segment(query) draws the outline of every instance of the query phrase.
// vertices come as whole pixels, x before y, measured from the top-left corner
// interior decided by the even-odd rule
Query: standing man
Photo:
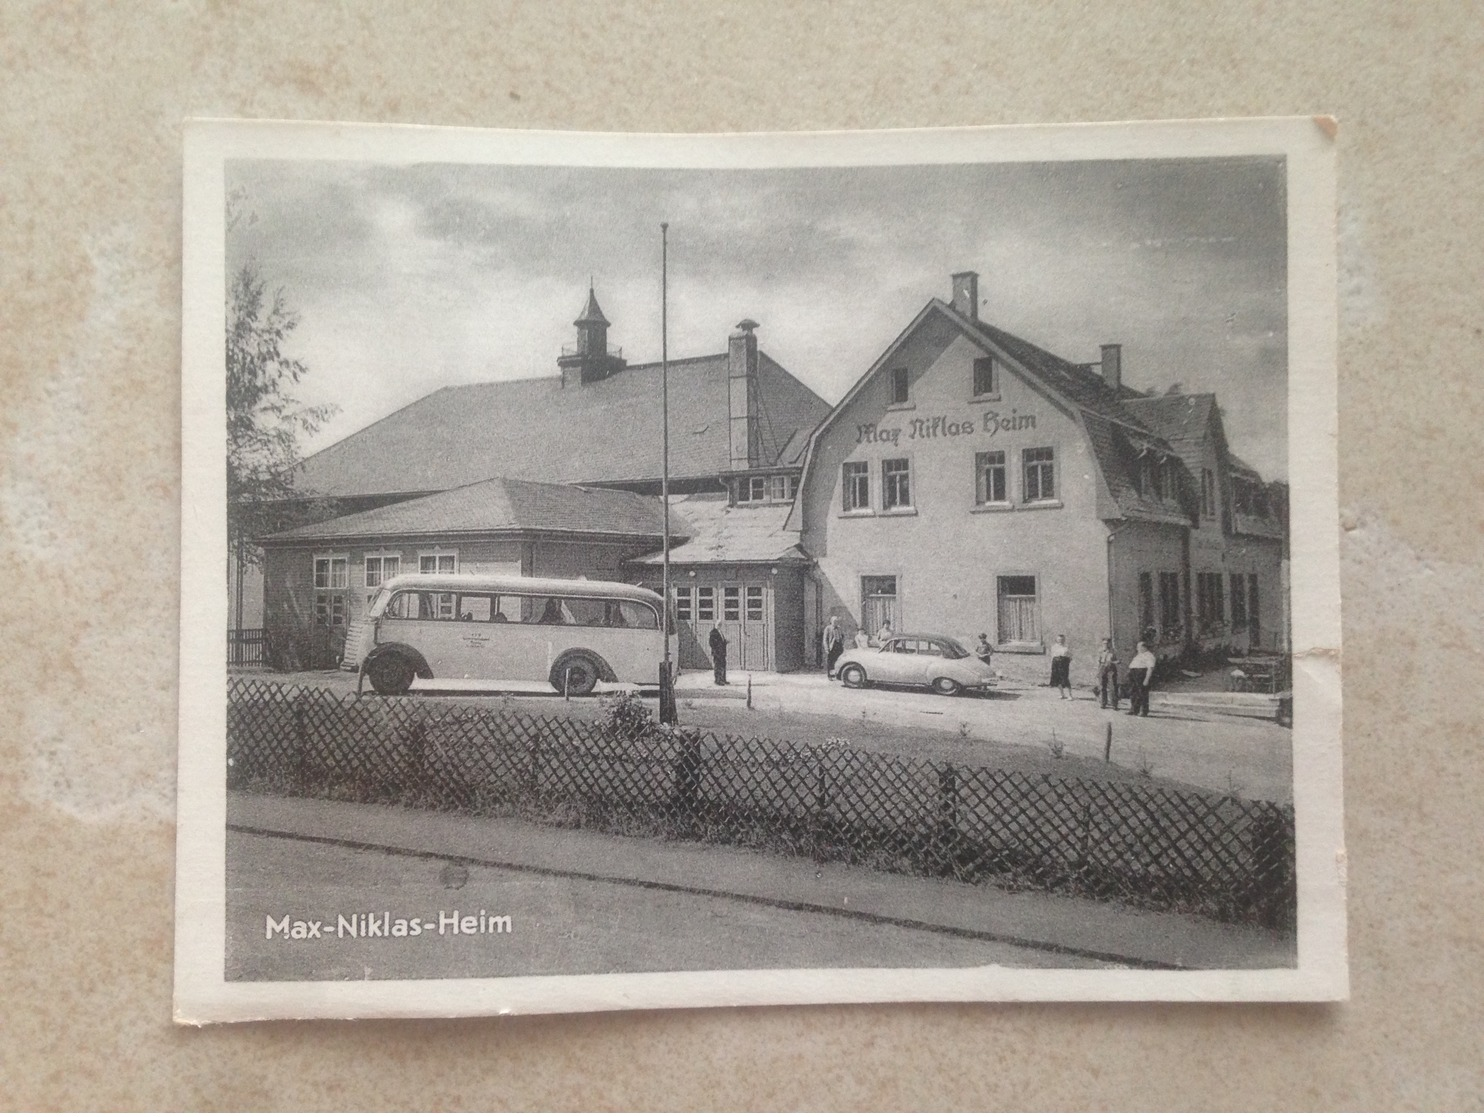
[[[727,652],[728,642],[717,626],[713,625],[708,638],[708,642],[713,662],[714,674],[714,681],[716,685],[728,685],[727,678]]]
[[[832,614],[823,634],[823,648],[826,660],[827,672],[827,677],[833,679],[834,675],[835,664],[844,651],[844,642],[843,631],[836,616]]]
[[[1106,638],[1103,642],[1103,647],[1098,661],[1100,702],[1101,708],[1107,708],[1111,702],[1112,707],[1116,712],[1119,707],[1119,684],[1117,659],[1111,638]]]
[[[1131,715],[1149,716],[1149,694],[1152,677],[1156,664],[1156,658],[1144,642],[1140,641],[1137,646],[1136,654],[1131,661],[1128,676],[1131,689],[1131,709],[1127,712]]]
[[[1071,654],[1064,635],[1058,635],[1057,640],[1050,650],[1051,660],[1051,672],[1050,685],[1059,689],[1061,699],[1066,700],[1071,698],[1070,670]]]

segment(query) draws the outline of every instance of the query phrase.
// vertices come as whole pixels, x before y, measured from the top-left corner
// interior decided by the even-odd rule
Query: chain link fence
[[[348,696],[254,679],[233,679],[228,687],[228,786],[308,796],[527,817],[544,823],[677,839],[716,842],[901,872],[1088,896],[1290,930],[1296,913],[1293,813],[1287,806],[1217,795],[1188,794],[1154,786],[988,769],[825,746],[744,738],[670,727],[624,737],[596,724],[514,710],[429,703],[421,699]]]

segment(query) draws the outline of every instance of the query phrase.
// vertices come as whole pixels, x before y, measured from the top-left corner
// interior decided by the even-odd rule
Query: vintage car
[[[863,687],[875,683],[930,687],[942,695],[957,695],[969,690],[991,688],[998,678],[989,665],[971,653],[954,638],[936,635],[902,634],[887,638],[880,647],[847,650],[836,663],[836,672],[846,687]]]

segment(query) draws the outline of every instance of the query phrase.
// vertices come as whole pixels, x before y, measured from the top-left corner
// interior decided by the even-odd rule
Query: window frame
[[[1050,505],[1058,503],[1060,499],[1057,487],[1056,451],[1054,446],[1025,447],[1021,451],[1021,478],[1022,482],[1021,503],[1028,505]],[[1040,477],[1042,470],[1049,470],[1050,476],[1049,486],[1050,494],[1044,492]],[[1033,466],[1037,472],[1036,493],[1032,496],[1031,473]],[[1044,459],[1032,459],[1030,455],[1043,453],[1049,455]]]
[[[418,573],[424,575],[457,574],[459,569],[458,550],[436,547],[427,551],[418,551]],[[430,619],[456,619],[455,599],[453,593],[436,593],[434,597],[435,612]],[[452,570],[446,571],[438,568],[444,559],[451,560]],[[423,570],[424,562],[428,559],[434,559],[433,570]]]
[[[1004,651],[1040,653],[1044,651],[1045,642],[1040,611],[1042,582],[1040,573],[1014,569],[1007,571],[999,571],[994,575],[995,605],[994,625],[995,629],[995,649]],[[1003,602],[1008,599],[1033,602],[1032,621],[1035,628],[1034,639],[1007,639],[1002,622]],[[1033,587],[1032,594],[1008,593],[1005,583],[1015,579],[1029,579]]]
[[[904,366],[891,368],[890,391],[890,405],[894,407],[903,407],[911,404],[911,384],[910,369]]]
[[[881,472],[882,512],[898,514],[915,511],[912,489],[912,460],[910,456],[886,458],[881,460]],[[893,492],[895,488],[900,499],[893,501]]]
[[[1008,469],[1008,450],[992,450],[976,451],[974,457],[975,508],[1004,508],[1012,505]],[[992,464],[988,459],[999,458],[998,465],[1001,495],[993,498],[986,482],[987,472]]]
[[[841,469],[842,502],[840,511],[845,515],[856,515],[867,514],[872,512],[870,476],[870,462],[861,460],[842,462]],[[864,485],[864,502],[853,503],[854,481],[861,481]]]
[[[744,587],[743,602],[743,617],[748,622],[762,622],[766,620],[766,599],[763,585],[748,585]]]
[[[972,402],[995,400],[1001,396],[1001,363],[998,358],[992,355],[973,358],[971,365],[971,391],[970,398]],[[981,391],[980,371],[984,368],[988,369],[988,388]]]
[[[349,622],[349,554],[345,552],[320,552],[312,554],[311,571],[311,601],[314,626],[333,630],[346,628]],[[321,586],[319,570],[322,562],[326,564],[326,583]],[[341,583],[336,585],[335,574],[337,562],[341,572]]]

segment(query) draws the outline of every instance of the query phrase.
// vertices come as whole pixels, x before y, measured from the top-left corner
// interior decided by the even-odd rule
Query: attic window
[[[892,404],[904,404],[909,402],[909,370],[905,368],[894,368],[892,372]]]
[[[999,389],[999,382],[997,362],[992,356],[974,359],[973,367],[972,393],[975,398],[997,396]]]

